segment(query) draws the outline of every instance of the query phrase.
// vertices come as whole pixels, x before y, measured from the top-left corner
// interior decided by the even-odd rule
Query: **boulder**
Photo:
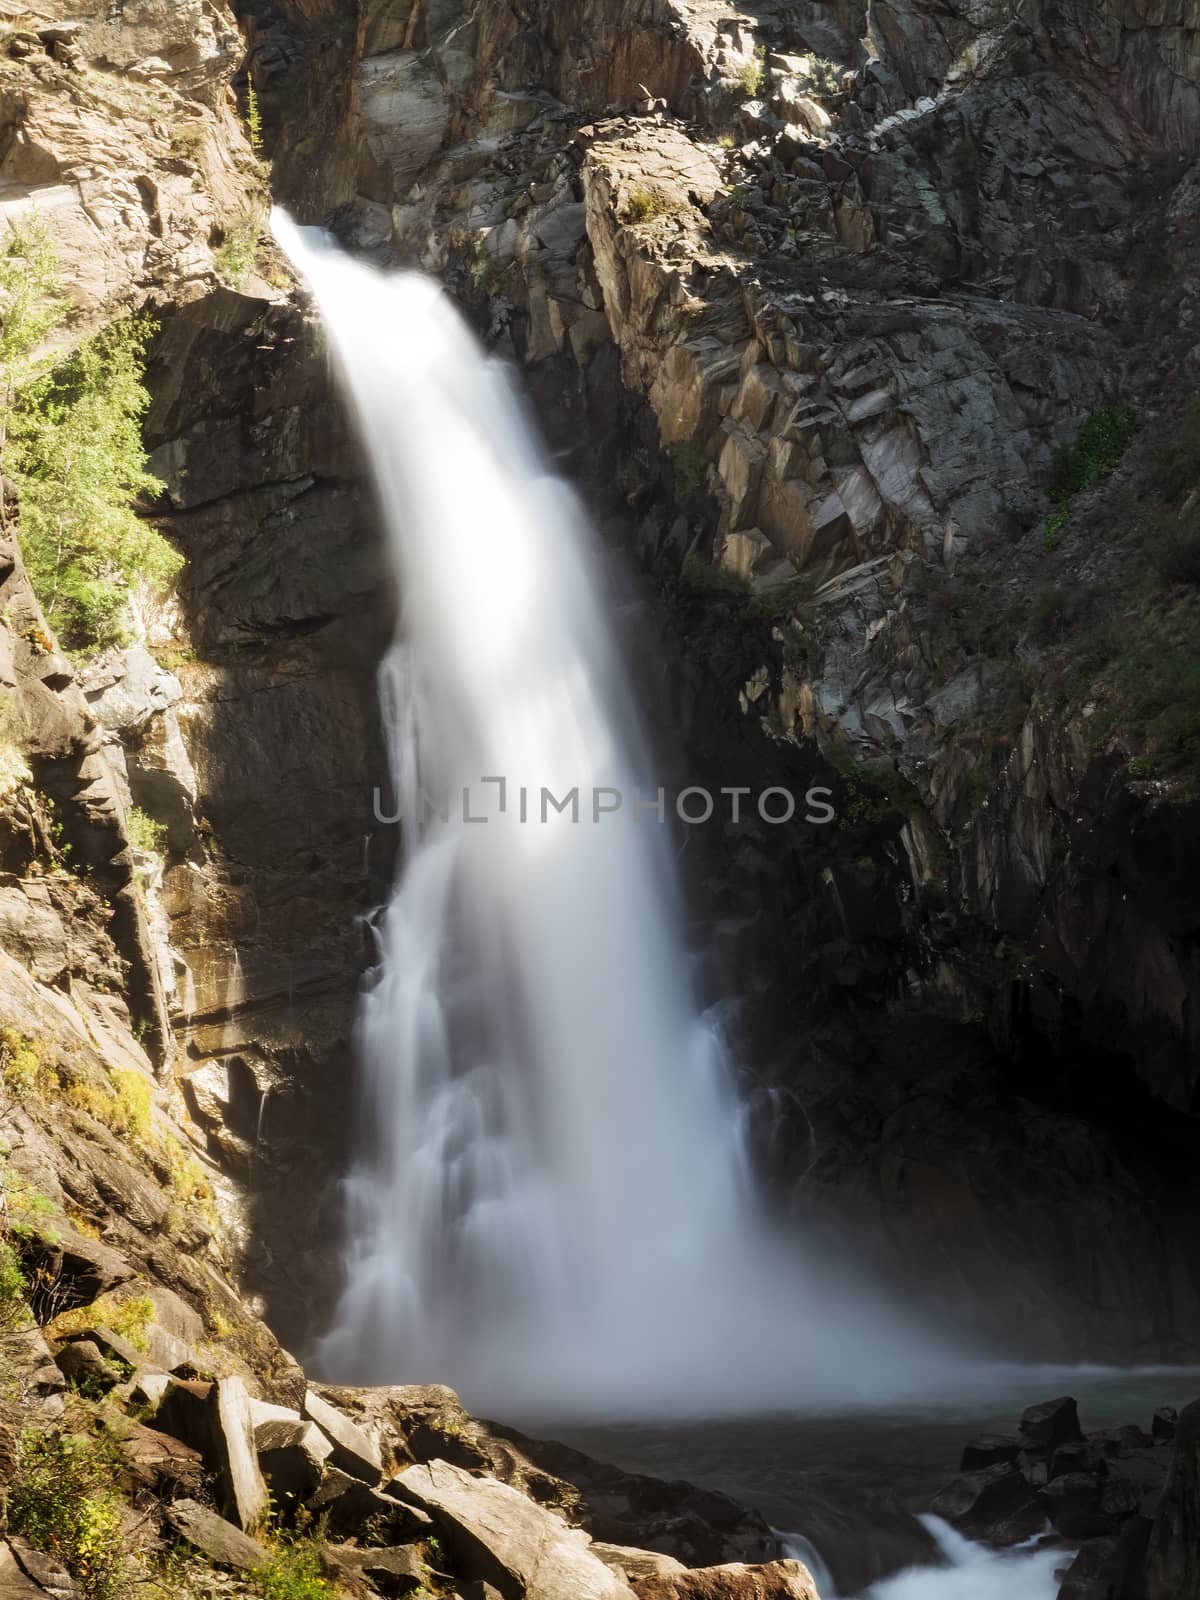
[[[683,1563],[671,1556],[634,1547],[594,1541],[591,1547],[593,1553],[608,1566],[636,1585],[641,1579],[673,1576],[684,1573],[688,1570]]]
[[[1022,1450],[1021,1440],[1012,1435],[983,1435],[968,1443],[964,1448],[960,1464],[962,1472],[973,1472],[983,1470],[999,1464],[1015,1462]]]
[[[334,1545],[324,1546],[323,1558],[332,1575],[348,1588],[353,1588],[356,1580],[364,1580],[383,1594],[398,1594],[421,1588],[429,1574],[429,1569],[414,1547],[405,1545],[379,1548],[364,1548],[354,1545]]]
[[[70,1384],[90,1395],[97,1396],[114,1388],[124,1375],[107,1360],[98,1345],[89,1338],[79,1338],[62,1345],[54,1357],[59,1369]]]
[[[269,1486],[275,1505],[290,1505],[303,1500],[320,1486],[325,1461],[332,1451],[332,1445],[314,1423],[302,1420],[261,1422],[253,1431],[260,1470]]]
[[[1090,1474],[1071,1472],[1058,1477],[1047,1485],[1044,1493],[1050,1519],[1055,1529],[1068,1539],[1085,1540],[1115,1532],[1116,1520],[1103,1509],[1101,1497],[1101,1479]]]
[[[131,1280],[135,1275],[134,1269],[123,1256],[100,1241],[87,1238],[56,1219],[54,1228],[43,1231],[32,1229],[14,1240],[31,1287],[29,1297],[31,1308],[39,1321],[44,1322],[66,1311],[89,1305],[101,1295]]]
[[[627,1600],[633,1593],[625,1582],[591,1551],[588,1536],[497,1479],[472,1477],[467,1471],[440,1461],[408,1468],[391,1486],[391,1491],[430,1515],[456,1569],[464,1578],[492,1584],[506,1600]]]
[[[172,1498],[177,1495],[194,1498],[202,1492],[204,1480],[204,1464],[199,1452],[168,1435],[143,1425],[126,1421],[121,1428],[120,1453],[129,1477],[135,1485],[147,1488],[163,1498]]]
[[[1080,1427],[1076,1401],[1068,1396],[1030,1407],[1022,1415],[1019,1426],[1020,1435],[1025,1448],[1033,1452],[1048,1453],[1060,1445],[1082,1441],[1084,1436]]]
[[[7,1542],[0,1542],[0,1600],[46,1600],[47,1591],[29,1577],[17,1560],[12,1548]]]
[[[1152,1418],[1151,1431],[1152,1438],[1159,1441],[1166,1442],[1174,1439],[1178,1422],[1178,1411],[1171,1407],[1162,1407],[1155,1410]]]
[[[1117,1549],[1117,1540],[1113,1537],[1090,1539],[1078,1552],[1063,1576],[1056,1600],[1095,1600],[1101,1585],[1106,1583]]]
[[[645,1578],[634,1585],[640,1600],[819,1600],[811,1575],[803,1564],[794,1560],[782,1560],[762,1565],[733,1564]]]
[[[244,1529],[256,1526],[269,1507],[269,1493],[258,1464],[248,1396],[243,1379],[228,1376],[217,1381],[209,1398],[212,1432],[212,1458],[218,1481],[218,1493],[222,1509]]]
[[[316,1518],[324,1520],[329,1532],[336,1538],[362,1537],[364,1529],[370,1528],[371,1542],[381,1545],[401,1543],[408,1539],[424,1537],[432,1530],[432,1520],[427,1514],[415,1506],[383,1493],[335,1467],[327,1467],[320,1486],[305,1502],[306,1509]]]
[[[1029,1510],[1037,1507],[1038,1497],[1021,1472],[1012,1464],[1002,1462],[992,1467],[960,1475],[942,1490],[932,1503],[931,1510],[937,1515],[972,1534],[990,1533],[1001,1524],[1013,1524]]]
[[[268,1559],[265,1549],[241,1530],[195,1500],[185,1499],[170,1504],[166,1510],[166,1520],[179,1536],[216,1565],[236,1569],[250,1570],[262,1565]]]
[[[309,1387],[305,1394],[304,1415],[314,1422],[332,1443],[331,1461],[332,1465],[372,1486],[379,1484],[383,1476],[383,1462],[379,1446],[372,1437],[337,1408]]]
[[[20,1575],[35,1585],[35,1592],[45,1600],[46,1595],[52,1600],[82,1600],[82,1592],[70,1575],[57,1559],[33,1547],[26,1539],[16,1536],[9,1536],[9,1547]],[[16,1595],[23,1596],[25,1591],[18,1587],[15,1591]]]

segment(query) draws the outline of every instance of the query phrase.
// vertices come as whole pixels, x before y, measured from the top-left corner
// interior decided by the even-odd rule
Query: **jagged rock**
[[[1064,1574],[1056,1600],[1099,1600],[1098,1591],[1101,1585],[1105,1587],[1117,1549],[1117,1538],[1091,1538],[1078,1552]]]
[[[255,1425],[254,1435],[259,1467],[269,1486],[274,1503],[288,1505],[305,1499],[320,1486],[324,1463],[334,1447],[313,1422],[273,1420]]]
[[[183,1498],[168,1505],[165,1512],[167,1521],[181,1537],[216,1565],[241,1570],[251,1570],[262,1565],[267,1559],[267,1551],[239,1528],[220,1517],[217,1513],[193,1500]]]
[[[1200,1600],[1200,1401],[1193,1402],[1179,1414],[1167,1480],[1149,1538],[1145,1563],[1144,1586],[1145,1600]]]
[[[259,1468],[255,1447],[255,1436],[245,1384],[239,1377],[228,1377],[217,1380],[209,1400],[213,1446],[212,1457],[218,1477],[218,1488],[222,1509],[244,1529],[256,1527],[269,1506],[269,1493]]]
[[[591,1550],[601,1561],[627,1579],[636,1587],[642,1579],[670,1577],[685,1573],[687,1569],[684,1564],[671,1556],[633,1547],[593,1541]]]
[[[492,1583],[507,1600],[522,1596],[536,1600],[628,1600],[630,1588],[590,1551],[588,1536],[580,1530],[570,1529],[560,1517],[538,1506],[516,1490],[494,1479],[473,1477],[466,1471],[442,1461],[408,1468],[391,1486],[391,1491],[430,1515],[454,1562],[455,1570],[465,1577]]]
[[[648,1576],[634,1584],[640,1600],[819,1600],[811,1575],[803,1564],[793,1559],[756,1566],[737,1564],[687,1571],[678,1575]]]
[[[1019,1429],[1025,1448],[1031,1451],[1048,1454],[1060,1445],[1081,1441],[1084,1437],[1080,1426],[1076,1402],[1073,1398],[1066,1397],[1027,1408],[1020,1420]]]
[[[1151,1434],[1154,1439],[1160,1441],[1170,1441],[1174,1439],[1178,1423],[1178,1411],[1171,1407],[1164,1407],[1156,1410],[1153,1415],[1152,1421]]]
[[[401,1543],[407,1539],[418,1538],[429,1532],[433,1524],[428,1515],[410,1503],[404,1503],[390,1493],[381,1493],[363,1481],[334,1467],[327,1467],[319,1487],[304,1503],[314,1517],[322,1518],[335,1538],[361,1536],[365,1527],[371,1529],[371,1542],[383,1545]]]
[[[122,1379],[122,1373],[106,1358],[97,1344],[88,1338],[79,1338],[63,1345],[55,1357],[59,1369],[71,1384],[92,1394],[100,1394],[112,1389]]]
[[[1114,1532],[1120,1519],[1107,1514],[1102,1505],[1101,1480],[1090,1475],[1071,1472],[1050,1481],[1043,1491],[1051,1523],[1066,1539],[1085,1540]]]
[[[46,1590],[32,1580],[19,1564],[8,1542],[0,1542],[0,1600],[45,1600]]]
[[[383,1461],[379,1447],[375,1440],[341,1411],[310,1388],[305,1393],[304,1414],[313,1421],[332,1443],[331,1464],[372,1486],[377,1485],[383,1477]]]
[[[80,1600],[82,1592],[63,1565],[52,1556],[36,1549],[23,1537],[11,1535],[7,1544],[23,1575],[35,1584],[39,1594],[51,1596],[51,1600]]]
[[[990,1468],[963,1474],[942,1490],[932,1503],[932,1512],[964,1530],[980,1533],[992,1531],[996,1525],[1013,1519],[1035,1502],[1035,1493],[1021,1472],[1011,1462],[1002,1462]]]
[[[120,1453],[130,1476],[137,1485],[148,1488],[165,1500],[177,1497],[195,1498],[201,1494],[204,1484],[204,1464],[200,1453],[168,1435],[143,1425],[126,1421],[120,1435]]]
[[[130,1281],[135,1275],[134,1269],[120,1253],[99,1241],[86,1238],[65,1224],[56,1222],[54,1229],[41,1232],[35,1227],[22,1234],[16,1244],[31,1283],[30,1302],[36,1316],[46,1318],[90,1304],[102,1294]]]
[[[364,1579],[384,1595],[406,1593],[423,1585],[430,1571],[416,1549],[409,1546],[362,1548],[352,1545],[327,1545],[323,1553],[326,1560],[332,1563],[340,1577]]]

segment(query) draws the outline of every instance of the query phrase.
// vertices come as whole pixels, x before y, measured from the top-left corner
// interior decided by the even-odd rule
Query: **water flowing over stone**
[[[487,360],[436,284],[415,275],[381,276],[276,216],[276,234],[316,294],[373,465],[402,607],[397,639],[381,670],[381,691],[404,830],[405,866],[378,928],[379,962],[360,1017],[365,1113],[360,1165],[349,1181],[348,1280],[320,1361],[338,1379],[455,1383],[476,1406],[658,1409],[768,1405],[807,1386],[903,1386],[935,1370],[939,1352],[862,1304],[857,1291],[777,1258],[741,1165],[734,1098],[718,1038],[700,1014],[690,984],[672,875],[670,831],[633,801],[658,786],[606,620],[605,584],[581,507],[542,457],[505,368]],[[622,793],[624,809],[595,818],[594,790]],[[579,820],[545,802],[580,790]]]

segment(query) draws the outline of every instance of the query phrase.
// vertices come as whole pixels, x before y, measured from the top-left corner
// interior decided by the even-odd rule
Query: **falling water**
[[[404,615],[381,674],[381,697],[404,828],[405,866],[378,928],[379,960],[360,1020],[367,1132],[350,1182],[347,1284],[319,1358],[326,1373],[350,1381],[454,1382],[471,1402],[508,1413],[777,1407],[813,1387],[865,1392],[933,1379],[945,1353],[841,1280],[779,1254],[759,1215],[739,1157],[736,1108],[718,1040],[701,1018],[688,980],[666,828],[630,807],[593,822],[592,789],[653,792],[657,786],[610,633],[592,538],[575,497],[545,461],[504,366],[487,360],[436,284],[415,275],[383,276],[277,216],[276,235],[316,295],[372,463]],[[585,799],[579,821],[539,807],[543,787],[559,797],[577,786]],[[464,821],[463,787],[487,822]]]

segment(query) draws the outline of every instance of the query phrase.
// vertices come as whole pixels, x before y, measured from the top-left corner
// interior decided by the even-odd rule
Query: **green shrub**
[[[171,134],[170,147],[172,155],[193,161],[199,154],[205,143],[206,127],[203,122],[194,121],[181,124]]]
[[[136,805],[128,810],[126,818],[127,832],[131,846],[138,850],[164,855],[167,847],[168,828]]]
[[[646,187],[637,187],[627,192],[624,198],[624,214],[626,223],[639,224],[670,213],[678,209],[677,202],[659,190]]]
[[[761,46],[756,48],[751,59],[744,64],[737,74],[736,83],[743,97],[748,100],[757,98],[762,92],[765,81],[765,49]]]
[[[685,588],[701,594],[720,594],[744,600],[749,596],[749,587],[746,580],[737,573],[704,560],[693,553],[684,558],[680,573],[680,580]]]
[[[263,228],[263,218],[259,212],[248,211],[241,214],[227,229],[224,241],[216,252],[214,258],[218,274],[232,288],[239,289],[256,264]]]
[[[1119,464],[1139,425],[1138,415],[1131,406],[1123,405],[1098,410],[1081,427],[1073,444],[1059,448],[1053,460],[1048,488],[1052,503],[1057,507],[1067,507],[1076,495],[1108,478]]]
[[[109,1487],[111,1468],[91,1440],[59,1433],[26,1433],[22,1440],[17,1469],[8,1492],[8,1518],[10,1529],[24,1536],[36,1548],[58,1559],[69,1571],[88,1600],[120,1600],[130,1589],[122,1519],[122,1503]]]
[[[265,1564],[254,1570],[249,1580],[256,1592],[266,1600],[336,1600],[336,1592],[323,1576],[319,1551],[313,1544],[298,1542],[278,1548]]]
[[[35,225],[11,232],[0,254],[0,300],[8,305],[0,347],[0,406],[6,470],[21,492],[20,538],[30,579],[50,623],[67,649],[82,650],[120,643],[128,637],[128,594],[134,585],[163,586],[177,571],[182,561],[159,533],[135,514],[131,504],[138,496],[158,496],[163,487],[147,470],[139,422],[150,400],[143,384],[144,351],[153,327],[145,317],[128,318],[86,339],[50,367],[37,363],[36,346],[64,318],[53,252],[43,231]]]
[[[29,1313],[26,1299],[28,1286],[20,1260],[12,1244],[7,1240],[0,1240],[0,1331],[8,1331],[29,1321]]]
[[[246,123],[248,139],[251,149],[256,156],[261,156],[263,150],[262,121],[258,97],[252,80],[248,78],[246,94]]]
[[[53,1063],[47,1060],[44,1048],[39,1042],[24,1035],[14,1027],[0,1028],[0,1079],[12,1097],[21,1100],[28,1099],[54,1086],[56,1079]]]
[[[707,478],[708,459],[703,446],[697,438],[675,445],[670,453],[677,492],[684,497],[693,495],[703,488]]]
[[[103,1294],[88,1305],[63,1313],[49,1325],[54,1337],[64,1337],[98,1327],[105,1327],[124,1338],[136,1349],[144,1353],[148,1350],[148,1327],[155,1320],[156,1309],[152,1300],[144,1295],[120,1298],[114,1294]]]

